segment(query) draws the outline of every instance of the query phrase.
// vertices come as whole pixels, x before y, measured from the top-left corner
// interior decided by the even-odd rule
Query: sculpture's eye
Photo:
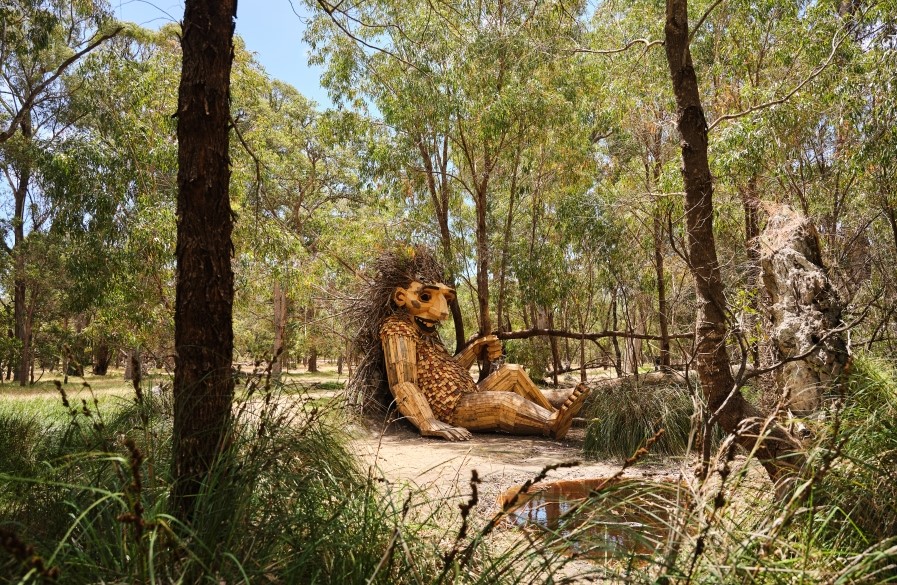
[[[427,292],[423,292],[425,293],[421,293],[420,297],[421,301],[425,302],[429,302],[432,298],[432,297],[431,293]]]

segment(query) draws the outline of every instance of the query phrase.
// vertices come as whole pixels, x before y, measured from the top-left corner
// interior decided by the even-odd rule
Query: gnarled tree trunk
[[[842,316],[843,304],[824,267],[816,229],[809,219],[785,205],[772,207],[766,229],[758,241],[763,283],[771,299],[772,340],[778,357],[784,360],[804,356],[801,360],[788,361],[777,373],[776,377],[790,410],[803,416],[821,408],[824,389],[838,380],[850,365],[849,333],[837,329],[843,326]]]

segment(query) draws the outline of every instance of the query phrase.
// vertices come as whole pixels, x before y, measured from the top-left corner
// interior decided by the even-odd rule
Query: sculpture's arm
[[[413,338],[400,335],[387,335],[382,338],[384,356],[390,388],[399,410],[420,432],[422,436],[435,436],[450,440],[469,440],[472,436],[469,431],[461,427],[455,427],[436,419],[423,393],[417,385],[416,350],[416,343]]]
[[[502,353],[501,343],[495,335],[489,335],[477,339],[469,344],[453,358],[467,371],[481,354],[483,346],[486,346],[488,358],[491,361],[498,359]]]

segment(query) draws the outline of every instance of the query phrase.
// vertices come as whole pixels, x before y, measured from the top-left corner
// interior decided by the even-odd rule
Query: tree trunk
[[[487,222],[487,179],[484,179],[483,184],[479,186],[475,194],[476,220],[477,286],[479,332],[481,336],[490,334],[492,330],[492,324],[489,309],[489,278],[490,252],[488,243]],[[490,373],[491,365],[483,352],[480,361],[480,372],[479,381],[484,380]]]
[[[141,362],[140,357],[139,349],[133,348],[127,352],[123,377],[124,381],[130,381],[134,379],[135,371],[135,363],[139,366]]]
[[[426,172],[427,183],[439,226],[444,265],[448,267],[447,284],[454,288],[456,284],[454,269],[455,262],[452,254],[451,237],[448,214],[450,193],[448,179],[448,166],[449,142],[448,137],[442,137],[442,149],[441,154],[436,146],[431,153],[424,136],[419,136],[418,147]],[[456,343],[455,352],[461,351],[466,342],[462,313],[456,297],[449,305],[455,330]],[[439,169],[439,180],[437,185],[437,176],[433,161],[434,156]]]
[[[94,356],[92,372],[95,375],[105,376],[107,374],[109,365],[111,361],[111,352],[108,344],[104,342],[99,342],[94,349]]]
[[[501,255],[499,264],[498,287],[496,310],[498,329],[500,331],[504,330],[505,305],[506,289],[506,278],[512,227],[513,227],[514,211],[516,197],[518,188],[517,183],[520,154],[520,149],[516,149],[515,156],[514,171],[512,175],[509,191],[508,211],[505,221],[502,237]]]
[[[309,351],[307,362],[307,371],[311,373],[315,373],[319,372],[317,364],[318,353],[316,347],[311,347]]]
[[[559,383],[558,374],[562,367],[557,338],[553,336],[549,338],[549,340],[552,358],[552,383],[554,387],[558,387]],[[549,309],[545,310],[547,324],[549,328],[554,328],[553,312]]]
[[[759,225],[759,196],[757,190],[757,174],[752,174],[745,186],[740,189],[745,218],[745,242],[748,261],[745,286],[747,290],[755,293],[750,297],[749,306],[752,310],[746,313],[744,320],[744,329],[749,337],[749,349],[751,356],[751,360],[755,367],[760,367],[760,355],[759,344],[755,331],[759,313],[760,248],[759,243],[760,230]]]
[[[28,320],[25,273],[26,275],[26,261],[23,245],[25,237],[24,232],[24,210],[31,177],[31,170],[30,161],[24,156],[14,195],[14,216],[13,220],[14,230],[13,252],[14,256],[14,324],[16,338],[20,343],[19,359],[14,376],[21,386],[25,386],[30,378],[31,352],[31,325]],[[30,112],[23,117],[21,124],[21,132],[26,142],[30,142],[33,134]]]
[[[585,344],[585,340],[580,340],[579,347],[580,369],[580,382],[585,383],[587,382],[586,353]]]
[[[271,370],[271,374],[274,379],[280,379],[282,373],[285,360],[286,323],[287,317],[287,298],[279,282],[275,281],[273,293],[273,322],[274,328],[273,361]]]
[[[230,74],[233,57],[232,40],[236,15],[236,0],[186,0],[182,29],[182,67],[177,114],[178,168],[177,278],[175,312],[175,359],[172,505],[177,517],[186,523],[192,519],[195,500],[216,458],[227,446],[234,386],[232,371],[233,351],[232,308],[233,301],[232,242],[232,215],[229,196],[229,168]]]
[[[476,217],[477,289],[479,316],[479,335],[488,335],[492,330],[491,318],[489,311],[489,277],[490,255],[487,227],[487,199],[486,186],[482,185],[475,195],[476,201]]]
[[[614,366],[617,377],[623,377],[623,358],[617,337],[613,336],[611,339],[615,357]],[[616,285],[612,293],[611,305],[612,321],[612,331],[618,331],[618,315],[617,311],[618,307],[618,293],[619,287]]]
[[[660,340],[659,363],[660,369],[667,369],[671,366],[670,353],[670,344],[668,318],[668,310],[666,294],[664,256],[663,231],[663,220],[659,209],[655,209],[653,221],[654,252],[655,260],[655,269],[657,284],[658,319],[661,341]]]
[[[689,258],[697,294],[696,353],[694,361],[711,418],[709,422],[717,421],[727,433],[734,433],[740,445],[756,455],[774,482],[792,475],[803,466],[805,459],[799,442],[775,422],[767,426],[761,413],[742,396],[731,373],[729,357],[726,345],[727,330],[724,288],[716,253],[713,229],[713,186],[707,151],[707,125],[700,100],[698,84],[689,49],[689,31],[686,0],[667,0],[665,32],[665,49],[677,106],[677,127],[681,136],[681,145]]]

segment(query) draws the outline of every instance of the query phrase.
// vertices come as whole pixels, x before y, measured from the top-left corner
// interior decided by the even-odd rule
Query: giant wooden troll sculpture
[[[400,413],[424,435],[453,440],[468,440],[471,432],[500,431],[517,434],[544,435],[560,439],[565,436],[588,393],[587,386],[579,385],[559,409],[553,407],[520,366],[504,364],[477,385],[468,370],[484,351],[492,361],[501,355],[501,344],[494,335],[477,338],[455,356],[449,355],[438,334],[437,325],[449,316],[449,305],[455,296],[455,291],[441,282],[441,270],[426,250],[420,248],[402,253],[387,253],[378,260],[376,281],[370,286],[372,309],[367,318],[367,336],[362,332],[360,342],[367,338],[368,363],[361,366],[356,374],[355,383],[377,366],[385,370],[388,389]],[[374,326],[379,345],[374,339]]]

